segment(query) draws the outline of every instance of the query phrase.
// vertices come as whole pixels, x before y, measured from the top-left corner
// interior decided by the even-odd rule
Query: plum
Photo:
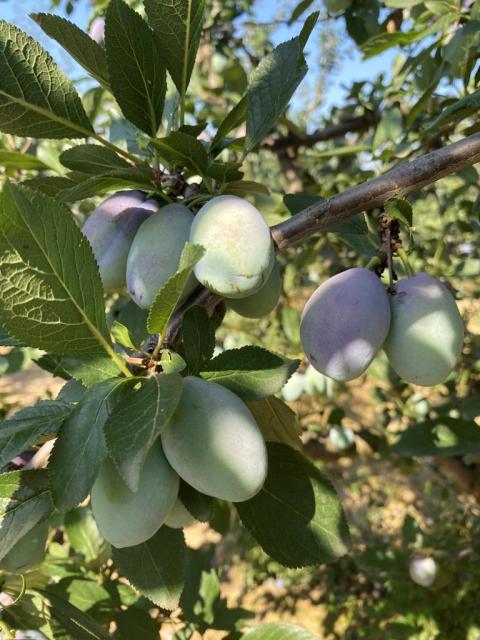
[[[138,545],[152,537],[164,523],[177,498],[179,486],[179,479],[168,463],[162,450],[160,442],[156,442],[149,451],[142,470],[137,492],[133,492],[127,487],[110,458],[106,458],[102,463],[99,474],[91,490],[92,511],[99,529],[104,538],[114,546],[120,548]]]
[[[188,208],[180,204],[169,204],[159,210],[141,225],[132,243],[127,262],[127,286],[130,294],[137,305],[143,308],[148,308],[154,301],[157,294],[168,279],[177,271],[181,254],[186,242],[188,241],[193,220],[193,215]],[[192,273],[183,294],[183,299],[189,295],[198,283]]]
[[[273,244],[268,226],[259,211],[252,205],[243,199],[235,196],[225,195],[213,198],[198,211],[191,229],[190,242],[204,246],[207,252],[195,267],[194,271],[197,278],[203,285],[214,292],[227,298],[245,298],[259,291],[266,282],[274,265],[273,256]]]
[[[388,296],[383,285],[374,273],[364,268],[352,268],[330,278],[318,287],[306,304],[302,314],[300,331],[302,344],[309,361],[319,372],[335,380],[346,381],[360,376],[366,369],[382,345],[387,335],[390,322],[390,310]]]
[[[0,569],[12,573],[24,573],[41,563],[45,554],[45,549],[49,528],[48,521],[44,520],[36,525],[16,542],[10,550],[0,561]]]
[[[409,566],[409,573],[412,580],[419,585],[425,587],[430,587],[435,580],[437,573],[437,567],[434,559],[430,557],[424,557],[416,556],[411,559]]]
[[[177,499],[172,509],[168,515],[164,525],[174,528],[184,528],[192,525],[199,522],[195,518],[186,508],[180,498]]]
[[[135,235],[141,224],[159,207],[155,200],[145,200],[144,194],[139,191],[123,191],[108,198],[99,205],[90,216],[81,230],[90,242],[98,265],[103,285],[106,290],[117,290],[126,286],[126,269],[128,253]]]
[[[241,316],[249,318],[259,318],[268,314],[274,309],[278,302],[281,291],[281,280],[280,269],[277,261],[275,260],[272,270],[267,280],[260,290],[248,297],[228,300],[228,306]]]
[[[182,397],[176,411],[161,434],[162,443],[167,460],[183,480],[202,493],[232,502],[244,501],[254,496],[262,488],[267,472],[267,453],[262,434],[253,416],[242,400],[231,391],[215,383],[189,376],[184,378]]]
[[[419,273],[413,277],[399,281],[395,287],[395,295],[390,296],[391,316],[390,330],[384,345],[385,352],[392,367],[399,376],[409,383],[425,386],[432,386],[443,382],[454,368],[462,350],[464,335],[463,321],[454,299],[447,287],[438,280],[424,273]]]
[[[105,38],[105,19],[100,16],[96,16],[92,22],[89,29],[89,34],[92,39],[103,47]]]

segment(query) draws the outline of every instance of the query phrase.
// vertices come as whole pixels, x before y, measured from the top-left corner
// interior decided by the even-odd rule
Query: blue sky
[[[341,105],[344,93],[341,85],[348,85],[355,80],[372,79],[380,73],[390,75],[395,53],[391,51],[366,61],[362,60],[357,48],[353,44],[348,49],[348,54],[343,60],[335,74],[330,80],[328,87],[328,95],[321,111],[325,112],[333,105]],[[51,12],[51,0],[0,0],[0,17],[14,23],[42,42],[62,68],[72,77],[79,78],[83,76],[83,72],[61,48],[43,34],[39,27],[28,17],[31,12]],[[278,9],[278,4],[269,0],[257,0],[255,7],[256,15],[258,22],[268,22],[273,19]],[[91,7],[89,0],[79,0],[75,5],[75,12],[68,18],[85,30],[90,15]],[[281,24],[271,35],[276,43],[286,40],[297,34],[302,25],[297,23],[292,28]],[[310,70],[314,73],[314,56],[310,55]],[[321,8],[321,0],[315,2],[314,8]],[[344,23],[342,17],[337,23],[343,28]],[[52,12],[61,14],[60,9],[56,8]],[[296,0],[292,0],[292,8],[297,4]],[[345,34],[346,40],[349,35]]]

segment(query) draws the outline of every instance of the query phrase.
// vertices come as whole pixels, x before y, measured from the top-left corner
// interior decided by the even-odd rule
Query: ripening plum
[[[89,33],[90,37],[97,43],[102,46],[104,45],[105,35],[105,20],[102,16],[97,16],[92,22],[90,26]]]
[[[161,437],[165,454],[170,464],[185,481],[201,493],[229,501],[238,502],[250,499],[262,488],[267,472],[267,456],[265,442],[252,414],[242,400],[231,391],[215,383],[189,376],[185,378],[182,395],[176,411],[163,431]]]
[[[268,314],[276,307],[281,293],[281,279],[280,268],[278,263],[275,259],[275,263],[269,276],[266,282],[260,290],[248,297],[228,300],[228,306],[241,316],[249,318],[259,318]]]
[[[429,587],[434,583],[437,573],[437,568],[435,560],[430,557],[422,557],[416,556],[411,559],[409,566],[409,573],[412,580],[419,585],[425,587]]]
[[[209,289],[227,298],[245,298],[257,292],[266,282],[274,265],[273,244],[268,226],[258,210],[244,199],[229,195],[214,197],[199,210],[195,217],[191,230],[190,242],[204,246],[207,252],[196,265],[194,271],[198,280]]]
[[[382,345],[387,335],[390,322],[390,310],[388,296],[378,277],[372,272],[363,268],[353,268],[334,276],[320,285],[306,304],[302,314],[300,332],[303,347],[309,361],[319,372],[339,381],[346,381],[360,376],[367,368]]]
[[[92,511],[99,529],[104,538],[117,548],[135,546],[151,538],[164,523],[177,498],[179,486],[179,477],[168,464],[159,442],[153,445],[148,454],[141,473],[138,490],[133,492],[127,487],[116,468],[114,463],[110,458],[106,458],[101,465],[100,472],[91,490]]]
[[[0,561],[0,570],[6,571],[12,573],[25,573],[42,562],[45,554],[45,549],[49,528],[48,521],[44,520],[36,525],[22,537],[15,544],[5,556]]]
[[[126,269],[128,253],[135,235],[141,224],[159,207],[155,200],[145,200],[144,194],[139,191],[123,191],[108,198],[101,203],[90,216],[83,227],[82,231],[91,244],[99,269],[103,285],[106,290],[116,290],[125,287],[126,281]]]
[[[169,204],[158,211],[142,224],[137,233],[131,246],[127,262],[127,286],[131,296],[138,306],[145,308],[150,307],[159,291],[168,279],[177,271],[181,254],[186,242],[188,241],[193,220],[193,215],[188,208],[180,204]],[[183,295],[183,299],[191,293],[197,284],[196,278],[192,275],[188,282]]]
[[[168,515],[165,521],[165,525],[169,527],[179,529],[191,526],[199,522],[196,519],[187,509],[178,497],[172,509]]]
[[[462,350],[464,335],[464,327],[462,318],[453,297],[444,284],[425,273],[420,273],[412,277],[398,282],[395,288],[396,295],[390,296],[391,316],[391,324],[384,348],[391,366],[400,377],[410,383],[425,386],[432,386],[443,382],[454,368]]]

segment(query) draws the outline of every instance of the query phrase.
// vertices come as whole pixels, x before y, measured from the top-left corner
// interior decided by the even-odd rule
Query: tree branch
[[[351,132],[365,131],[375,124],[379,119],[378,115],[372,112],[368,112],[361,116],[346,119],[337,124],[331,125],[313,132],[312,134],[301,136],[293,132],[283,136],[275,134],[264,140],[261,146],[274,152],[282,151],[287,148],[297,150],[301,147],[311,147],[318,143],[339,137]]]
[[[271,228],[273,238],[279,250],[282,250],[306,237],[327,229],[330,225],[364,211],[383,206],[387,199],[394,196],[403,197],[465,167],[480,162],[480,134],[474,134],[462,140],[397,166],[383,175],[369,180],[364,183],[346,190],[307,208],[293,217]]]
[[[333,224],[363,211],[382,206],[389,197],[396,196],[405,196],[465,167],[480,162],[480,134],[475,134],[462,140],[398,166],[381,176],[374,178],[305,209],[293,217],[271,228],[272,236],[279,252],[306,237],[324,230]],[[196,305],[205,306],[210,315],[221,300],[219,296],[203,288],[196,292],[173,316],[166,333],[165,342],[173,344],[180,330],[183,316],[188,309]]]

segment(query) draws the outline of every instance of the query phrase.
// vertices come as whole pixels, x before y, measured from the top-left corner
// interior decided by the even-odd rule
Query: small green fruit
[[[180,204],[171,204],[162,208],[146,220],[138,230],[131,245],[126,266],[126,279],[129,292],[135,302],[142,308],[147,308],[151,306],[160,290],[169,278],[177,271],[181,254],[184,247],[189,238],[193,215],[188,208]],[[183,295],[184,299],[198,284],[192,274]]]
[[[265,284],[259,291],[252,295],[245,298],[233,299],[227,300],[228,306],[241,316],[249,318],[259,318],[268,314],[276,307],[281,293],[281,280],[280,269],[276,259],[273,268]]]
[[[161,434],[162,444],[169,463],[186,482],[202,493],[232,502],[244,501],[254,496],[262,488],[267,472],[267,455],[265,443],[255,419],[243,401],[231,391],[219,385],[194,377],[185,377],[182,395],[178,408]]]
[[[385,352],[392,367],[399,376],[409,383],[425,386],[432,386],[443,382],[453,369],[462,351],[464,332],[463,321],[453,297],[445,286],[438,280],[424,273],[420,273],[415,276],[398,282],[395,288],[396,294],[390,296],[391,316],[390,330],[384,345]]]
[[[218,294],[230,298],[245,298],[257,292],[265,284],[273,267],[273,244],[268,226],[259,211],[247,201],[235,196],[224,195],[213,198],[197,212],[191,230],[190,239],[192,243],[202,245],[207,251],[195,267],[194,271],[197,278],[204,286]]]
[[[117,548],[135,546],[151,538],[164,523],[174,504],[178,494],[179,478],[168,464],[159,442],[153,445],[148,454],[141,473],[138,489],[135,493],[127,487],[110,458],[106,458],[103,462],[98,476],[91,491],[92,511],[99,529],[104,538]]]

